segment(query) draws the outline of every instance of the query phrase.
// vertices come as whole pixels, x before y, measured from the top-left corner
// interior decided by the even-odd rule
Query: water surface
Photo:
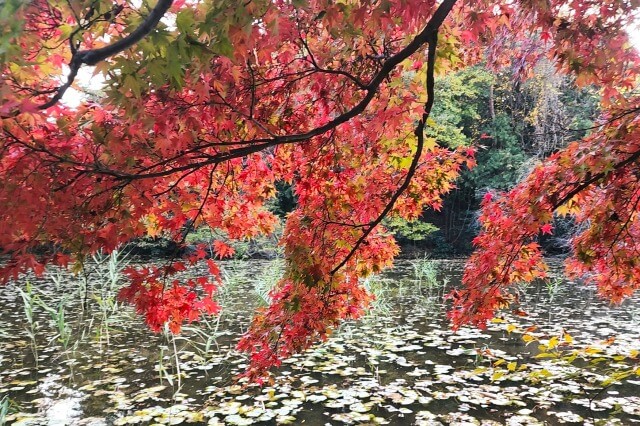
[[[638,367],[640,300],[636,298],[614,307],[597,298],[593,289],[575,283],[537,284],[521,288],[522,309],[530,315],[523,317],[505,313],[483,330],[465,328],[454,334],[446,320],[444,295],[458,284],[462,266],[459,261],[402,262],[393,270],[368,282],[378,296],[374,309],[365,319],[344,324],[328,341],[287,361],[276,373],[273,386],[244,388],[233,379],[244,369],[247,359],[233,348],[248,324],[250,311],[261,303],[267,288],[275,281],[281,264],[268,261],[226,262],[226,285],[219,296],[224,308],[221,317],[190,325],[177,337],[149,332],[130,307],[113,304],[113,292],[117,286],[105,266],[88,270],[87,280],[58,272],[42,279],[30,279],[34,289],[23,298],[13,285],[0,288],[0,398],[4,398],[8,424],[61,425],[184,424],[379,424],[524,425],[547,424],[640,424],[640,377],[632,370]],[[562,359],[577,350],[581,355],[570,363]],[[32,307],[32,322],[25,307]]]

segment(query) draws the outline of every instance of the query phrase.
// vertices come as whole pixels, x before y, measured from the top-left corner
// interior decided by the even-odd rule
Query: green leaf
[[[177,14],[176,19],[176,26],[180,32],[185,33],[191,33],[192,29],[195,24],[194,13],[193,9],[183,9]]]
[[[132,92],[138,99],[141,95],[141,89],[140,82],[132,75],[126,75],[122,87],[125,92]]]
[[[232,44],[230,40],[226,37],[222,37],[217,40],[213,45],[212,50],[216,53],[229,58],[233,58],[234,54],[234,49]]]

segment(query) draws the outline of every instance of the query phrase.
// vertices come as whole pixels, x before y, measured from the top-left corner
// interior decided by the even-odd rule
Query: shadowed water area
[[[594,424],[626,425],[640,423],[639,327],[640,323],[640,301],[637,297],[616,307],[598,299],[593,288],[557,280],[522,287],[520,296],[526,317],[505,312],[484,330],[464,328],[454,333],[446,320],[444,295],[460,283],[461,261],[401,261],[395,269],[364,283],[378,296],[372,311],[360,321],[346,323],[324,343],[284,362],[271,386],[244,388],[233,379],[245,367],[246,357],[233,349],[246,327],[253,309],[266,301],[268,292],[282,270],[282,261],[237,261],[224,263],[225,285],[217,296],[223,308],[222,316],[186,326],[180,336],[150,333],[130,306],[119,305],[113,296],[122,281],[118,271],[121,265],[106,258],[87,268],[85,276],[53,271],[43,278],[20,282],[21,293],[14,284],[0,288],[0,419],[4,416],[8,424],[59,425],[192,424],[300,424],[485,425]]]

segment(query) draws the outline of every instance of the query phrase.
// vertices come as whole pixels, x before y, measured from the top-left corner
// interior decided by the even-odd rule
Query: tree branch
[[[428,35],[428,40],[429,46],[426,79],[427,98],[422,116],[415,130],[415,134],[417,138],[417,145],[415,153],[402,185],[398,188],[380,214],[361,235],[345,258],[330,272],[332,276],[340,269],[354,256],[358,249],[375,228],[389,214],[396,202],[409,186],[414,175],[415,175],[424,146],[424,130],[434,102],[434,84],[435,86],[434,72],[436,55],[437,35],[437,29]]]
[[[53,106],[59,102],[65,93],[73,83],[77,75],[80,68],[84,65],[92,66],[104,60],[133,46],[151,32],[157,25],[172,5],[174,0],[159,0],[156,5],[142,23],[142,24],[124,38],[120,39],[113,43],[103,47],[95,49],[75,51],[72,56],[69,66],[70,70],[67,76],[67,81],[57,89],[55,95],[43,104],[37,106],[37,110],[44,110]],[[1,116],[0,118],[10,118],[18,115],[22,112],[18,109],[5,116]]]
[[[586,180],[580,183],[574,188],[566,194],[559,200],[552,203],[552,210],[554,211],[561,206],[573,198],[574,196],[583,191],[593,184],[607,176],[607,172],[601,172],[586,178]],[[612,170],[617,170],[635,162],[640,159],[640,151],[636,151],[627,158],[614,165]]]
[[[408,58],[426,44],[441,25],[452,9],[457,0],[444,0],[440,5],[430,20],[419,34],[407,45],[397,53],[384,62],[380,70],[365,87],[366,95],[352,108],[323,125],[303,133],[255,139],[251,141],[243,141],[237,142],[242,144],[253,143],[253,145],[236,148],[223,153],[215,154],[205,160],[155,172],[133,174],[120,172],[115,170],[86,170],[90,172],[101,173],[121,179],[132,180],[161,177],[194,168],[198,168],[227,161],[236,158],[240,158],[279,145],[301,142],[323,134],[363,113],[374,98],[379,88],[395,67]],[[202,150],[217,145],[217,143],[200,145],[196,150]],[[149,166],[145,170],[151,170],[155,166]],[[167,164],[165,160],[157,165]]]

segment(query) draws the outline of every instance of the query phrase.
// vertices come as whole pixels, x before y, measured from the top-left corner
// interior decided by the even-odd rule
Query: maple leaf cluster
[[[640,275],[638,207],[640,203],[640,190],[638,168],[640,149],[639,116],[628,112],[638,109],[638,105],[627,103],[623,109],[610,109],[607,116],[603,117],[602,129],[554,154],[533,169],[529,176],[510,191],[497,197],[487,196],[483,201],[481,218],[482,232],[473,240],[477,250],[468,261],[463,279],[466,288],[452,293],[454,307],[449,314],[457,326],[470,322],[482,326],[495,315],[496,310],[517,302],[517,293],[508,291],[516,284],[546,277],[547,268],[539,245],[536,240],[539,235],[553,233],[552,223],[554,216],[571,216],[579,230],[571,239],[571,255],[565,260],[565,269],[568,276],[596,285],[601,296],[617,303],[632,295],[640,286]]]
[[[638,6],[622,1],[521,1],[391,0],[387,1],[273,0],[199,2],[160,0],[151,10],[141,10],[135,2],[37,0],[32,2],[8,1],[0,17],[0,81],[0,249],[9,257],[0,270],[3,281],[30,270],[41,274],[46,264],[73,265],[99,250],[110,251],[135,238],[160,235],[183,244],[185,233],[202,225],[221,231],[234,241],[272,233],[279,220],[267,207],[278,181],[293,185],[298,204],[287,218],[282,242],[287,259],[285,276],[272,292],[272,305],[257,313],[239,348],[251,353],[250,379],[258,380],[281,359],[327,336],[340,321],[360,315],[370,300],[359,279],[390,266],[399,248],[380,224],[385,215],[416,220],[426,208],[438,209],[463,168],[474,166],[474,148],[446,149],[425,134],[434,95],[433,76],[486,61],[492,68],[513,63],[523,77],[542,56],[552,58],[560,70],[576,74],[578,85],[597,84],[602,88],[605,122],[592,135],[550,158],[511,193],[484,201],[483,230],[465,276],[467,287],[455,295],[454,322],[481,322],[515,298],[505,291],[512,283],[544,276],[545,268],[535,236],[552,232],[552,212],[574,215],[588,229],[574,239],[575,255],[568,267],[572,274],[588,273],[606,295],[617,301],[637,287],[638,263],[632,254],[637,251],[636,118],[637,104],[626,94],[635,83],[638,60],[624,31]],[[120,296],[133,303],[154,331],[167,324],[177,333],[182,323],[219,310],[212,297],[219,282],[218,264],[200,246],[185,261],[128,271],[130,282]],[[73,109],[60,101],[71,87],[79,88],[78,72],[89,65],[106,80],[103,92]],[[178,272],[197,262],[208,262],[210,275],[183,280]],[[212,245],[218,259],[233,255],[233,248],[220,240]],[[34,255],[44,245],[48,254]]]

